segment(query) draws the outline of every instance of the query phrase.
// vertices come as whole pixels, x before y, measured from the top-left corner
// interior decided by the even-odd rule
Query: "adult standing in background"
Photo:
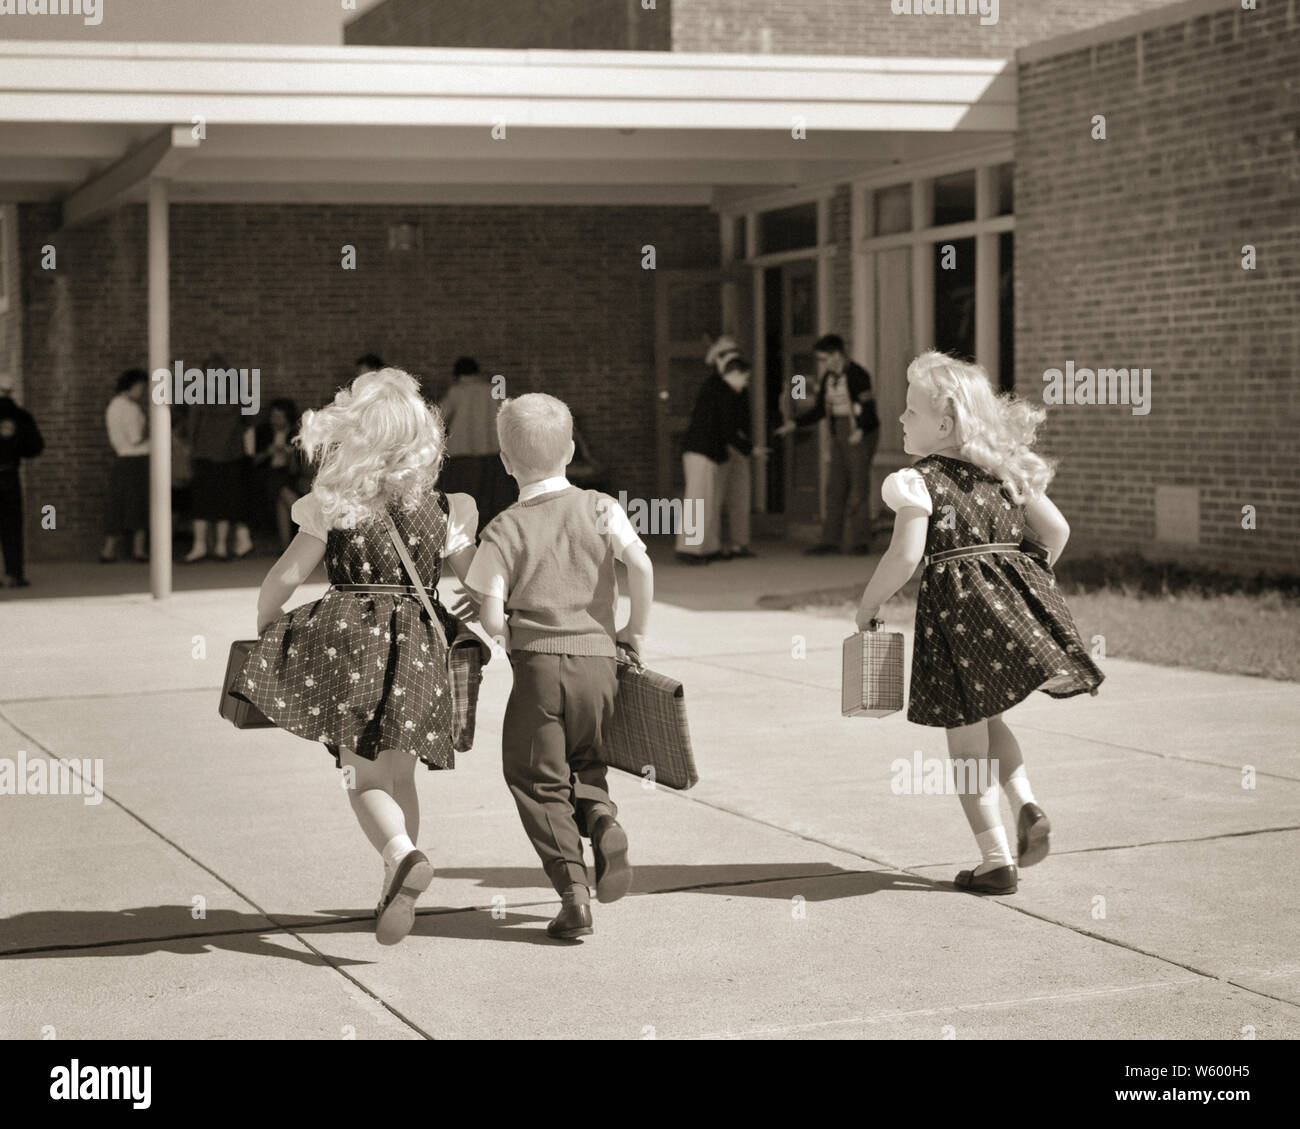
[[[183,559],[185,563],[193,563],[208,556],[207,534],[210,524],[216,529],[212,555],[219,560],[229,560],[228,540],[231,524],[235,527],[234,557],[241,558],[248,555],[253,547],[247,523],[250,484],[244,434],[248,428],[239,402],[223,404],[204,404],[191,406],[188,416],[192,466],[191,500],[194,540],[191,550]],[[210,358],[205,369],[227,369],[224,359]]]
[[[685,527],[676,535],[677,560],[690,565],[706,564],[713,560],[754,556],[749,546],[750,456],[755,449],[749,434],[750,412],[747,389],[751,374],[749,362],[735,353],[734,343],[712,347],[706,359],[717,366],[699,391],[683,441],[684,502],[692,504],[698,524],[692,537]],[[728,523],[731,543],[724,548],[720,534],[724,512]]]
[[[105,422],[109,441],[116,455],[110,473],[105,525],[105,542],[99,558],[101,563],[112,563],[118,559],[117,544],[119,535],[128,530],[132,535],[132,558],[141,562],[147,562],[146,538],[149,521],[149,442],[147,436],[147,418],[142,405],[150,380],[144,369],[130,369],[120,375],[116,384],[116,393],[105,411]]]
[[[820,377],[812,408],[776,429],[775,434],[784,435],[828,417],[831,431],[831,458],[826,497],[826,514],[820,542],[805,551],[808,555],[837,554],[846,543],[849,554],[866,555],[870,550],[870,480],[872,460],[879,441],[880,426],[868,371],[847,358],[841,336],[827,333],[814,346]]]
[[[4,585],[8,587],[26,587],[29,583],[25,577],[23,527],[22,485],[19,470],[20,460],[38,457],[44,448],[44,442],[33,417],[13,400],[14,378],[6,373],[0,373],[0,550],[4,563]]]
[[[469,493],[478,506],[479,530],[514,500],[513,486],[500,461],[496,419],[502,401],[493,396],[492,386],[473,357],[463,356],[454,361],[453,384],[438,403],[447,429],[446,460],[439,477],[438,487],[447,493]]]
[[[717,531],[719,542],[717,557],[722,560],[751,558],[756,555],[750,546],[750,514],[752,503],[752,466],[750,456],[753,452],[766,453],[766,448],[752,448],[742,454],[738,447],[729,447],[727,460],[718,468],[717,493],[720,509]],[[729,335],[721,335],[706,352],[706,362],[712,365],[738,395],[731,408],[738,415],[738,429],[748,438],[752,420],[748,388],[752,375],[747,361],[740,367],[731,363],[738,359],[743,360],[738,343]],[[724,540],[722,536],[724,522],[728,537]]]

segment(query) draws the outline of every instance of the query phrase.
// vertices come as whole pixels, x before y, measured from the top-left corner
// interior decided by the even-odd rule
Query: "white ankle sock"
[[[1034,795],[1023,763],[1012,772],[1008,779],[1004,782],[1003,787],[1010,801],[1014,815],[1018,818],[1021,808],[1027,803],[1036,803]]]
[[[982,862],[976,869],[975,873],[983,873],[996,868],[1009,865],[1013,863],[1005,828],[1001,825],[976,835],[976,841],[982,856]]]
[[[386,873],[391,874],[404,856],[416,848],[407,834],[400,834],[389,840],[382,850],[382,855]]]

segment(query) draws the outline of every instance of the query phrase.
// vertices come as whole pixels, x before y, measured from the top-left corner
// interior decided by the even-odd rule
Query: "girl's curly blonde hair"
[[[413,376],[393,367],[358,375],[349,388],[341,388],[330,405],[321,410],[304,412],[297,442],[316,469],[312,491],[319,500],[326,523],[331,528],[352,528],[377,515],[388,502],[396,502],[409,511],[436,482],[445,451],[445,430],[439,411],[423,399]]]
[[[1018,505],[1044,494],[1055,472],[1055,464],[1032,452],[1037,427],[1047,415],[1045,409],[1009,394],[996,395],[984,369],[936,351],[928,351],[915,358],[908,367],[907,380],[928,396],[934,409],[953,418],[962,456],[1000,478]]]

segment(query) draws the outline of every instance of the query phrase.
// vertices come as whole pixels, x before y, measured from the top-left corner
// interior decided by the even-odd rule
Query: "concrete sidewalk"
[[[103,758],[105,802],[89,806],[81,796],[1,796],[0,1036],[285,1038],[640,1037],[1300,1037],[1299,894],[1293,871],[1300,852],[1300,687],[1105,659],[1100,696],[1059,702],[1038,695],[1006,716],[1021,740],[1038,798],[1054,819],[1054,854],[1005,899],[979,899],[953,890],[952,873],[977,859],[955,796],[894,794],[894,759],[944,756],[943,732],[909,725],[902,714],[870,722],[839,717],[839,645],[852,626],[837,619],[755,609],[757,596],[864,580],[873,561],[806,559],[773,547],[760,559],[687,570],[661,558],[649,662],[684,681],[702,782],[688,794],[649,789],[620,773],[611,781],[638,867],[633,896],[596,910],[596,934],[578,946],[548,941],[543,930],[557,903],[518,824],[497,760],[509,668],[494,661],[485,678],[476,746],[454,773],[418,773],[424,815],[419,840],[438,870],[410,939],[381,949],[371,935],[381,866],[356,826],[327,753],[281,731],[235,732],[215,712],[229,640],[251,635],[256,586],[270,560],[221,566],[163,605],[136,593],[42,598],[39,587],[0,604],[0,756]],[[45,593],[83,591],[97,576],[90,567]]]

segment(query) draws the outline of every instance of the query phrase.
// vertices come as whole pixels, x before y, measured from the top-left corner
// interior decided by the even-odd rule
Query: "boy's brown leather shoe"
[[[593,933],[593,921],[589,904],[563,906],[560,912],[548,925],[546,931],[549,937],[560,939],[573,939]]]
[[[605,815],[599,818],[592,829],[591,839],[595,861],[596,891],[598,902],[609,903],[622,898],[629,890],[632,880],[632,869],[627,861],[628,841],[626,832],[612,816]]]

